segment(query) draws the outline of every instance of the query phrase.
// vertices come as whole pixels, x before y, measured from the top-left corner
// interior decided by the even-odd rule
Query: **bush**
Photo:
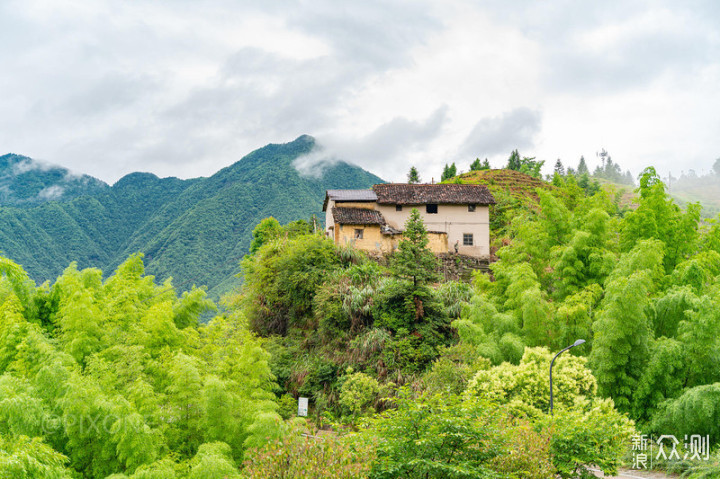
[[[374,479],[407,478],[491,478],[510,477],[520,479],[546,479],[551,476],[552,468],[549,459],[548,438],[533,430],[525,422],[515,423],[508,420],[505,410],[491,405],[477,398],[463,398],[450,394],[424,395],[418,398],[412,398],[405,389],[398,400],[397,409],[388,411],[366,422],[367,429],[363,432],[376,446],[377,459],[369,476]]]
[[[286,436],[263,447],[246,452],[242,476],[248,478],[270,478],[303,479],[308,478],[347,479],[365,477],[369,471],[373,453],[369,446],[351,435],[318,435],[317,432],[303,435],[303,429],[298,423]]]
[[[487,399],[511,404],[518,410],[532,416],[538,416],[549,409],[549,368],[553,356],[546,348],[526,348],[519,365],[505,363],[487,370],[480,370],[468,384],[468,393]],[[585,367],[586,358],[565,355],[557,359],[553,371],[554,406],[572,406],[578,396],[594,397],[597,389],[596,381],[589,369]]]
[[[571,409],[562,407],[557,409],[554,416],[544,416],[538,423],[548,429],[551,438],[550,449],[553,464],[563,478],[596,477],[585,470],[585,466],[594,465],[601,469],[605,475],[615,475],[623,455],[628,449],[631,437],[635,432],[634,425],[627,417],[615,410],[614,405],[611,399],[591,401],[581,400]]]
[[[361,372],[353,373],[351,369],[345,377],[341,389],[339,403],[342,408],[351,415],[356,416],[366,411],[376,399],[380,391],[380,387],[377,380]]]
[[[442,478],[478,478],[491,476],[492,470],[488,463],[501,453],[499,441],[500,433],[495,415],[490,408],[475,398],[464,401],[453,395],[435,395],[412,398],[405,390],[398,400],[398,409],[389,410],[366,423],[365,434],[376,441],[377,447],[376,451],[377,457],[369,477],[376,479],[385,479],[405,477]]]
[[[337,250],[331,240],[318,235],[308,234],[291,239],[281,238],[265,243],[253,256],[246,256],[242,263],[245,283],[243,291],[251,326],[257,332],[264,335],[277,334],[285,335],[290,327],[300,326],[310,313],[315,292],[333,270],[339,267],[341,261]]]

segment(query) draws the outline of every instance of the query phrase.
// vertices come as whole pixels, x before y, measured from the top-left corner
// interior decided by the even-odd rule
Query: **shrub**
[[[519,365],[505,363],[487,370],[480,370],[468,384],[468,393],[504,403],[510,403],[531,416],[538,416],[549,409],[549,368],[553,356],[546,348],[526,348]],[[597,389],[596,381],[589,369],[585,367],[586,358],[565,355],[557,359],[553,370],[554,406],[562,405],[569,406],[573,405],[577,396],[594,397]]]
[[[358,440],[356,435],[318,435],[317,432],[305,435],[299,423],[282,439],[269,443],[263,447],[247,451],[241,477],[252,478],[270,478],[301,479],[308,478],[347,479],[365,477],[369,471],[373,453],[369,445]]]
[[[350,369],[348,374],[344,379],[341,389],[339,403],[341,407],[355,417],[367,410],[376,399],[380,390],[379,384],[377,380],[361,372],[353,373]]]
[[[501,453],[499,440],[501,436],[496,415],[488,406],[474,397],[464,401],[453,395],[435,395],[412,398],[405,390],[398,400],[398,407],[367,421],[365,434],[377,442],[377,458],[369,477],[376,479],[405,478],[453,478],[457,477],[470,478],[492,477],[489,462]]]
[[[619,464],[630,443],[630,438],[635,432],[633,423],[624,415],[615,410],[614,405],[611,399],[590,401],[581,400],[572,408],[558,408],[553,416],[543,416],[537,423],[547,428],[551,439],[550,446],[552,461],[558,472],[563,478],[584,477],[596,477],[585,470],[585,466],[592,465],[599,467],[606,475],[615,475]]]
[[[366,422],[367,429],[362,433],[375,444],[377,459],[369,476],[374,479],[407,478],[455,478],[474,479],[487,478],[546,479],[552,476],[553,468],[550,462],[549,451],[550,441],[545,432],[533,430],[528,422],[508,419],[506,408],[500,408],[474,397],[463,398],[452,394],[423,395],[417,398],[410,397],[407,390],[402,390],[395,409],[388,411]]]

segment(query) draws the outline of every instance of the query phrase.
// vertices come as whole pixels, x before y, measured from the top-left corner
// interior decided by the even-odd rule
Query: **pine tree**
[[[409,171],[408,175],[407,176],[407,182],[410,184],[416,184],[421,182],[421,180],[419,176],[419,174],[415,166],[412,166]]]
[[[448,164],[446,163],[443,170],[441,177],[441,181],[444,181],[448,179],[453,176],[450,173],[450,168]]]
[[[477,158],[471,163],[470,167],[470,171],[479,171],[483,169],[483,166],[480,161],[479,158]]]
[[[517,149],[516,149],[512,151],[507,164],[506,168],[512,170],[519,171],[521,167],[521,162],[519,154]]]
[[[589,174],[589,170],[585,161],[584,156],[581,156],[579,164],[577,168],[577,173],[580,177],[584,174]]]
[[[487,158],[484,161],[481,169],[486,170],[492,169]]]
[[[565,169],[560,159],[559,158],[556,162],[554,169],[555,173],[559,175],[564,176],[565,174]]]
[[[436,271],[437,265],[437,258],[427,246],[429,241],[424,223],[417,208],[413,208],[409,217],[405,224],[405,230],[397,250],[391,258],[391,269],[396,276],[408,279],[412,279],[414,287],[436,280],[438,276]]]

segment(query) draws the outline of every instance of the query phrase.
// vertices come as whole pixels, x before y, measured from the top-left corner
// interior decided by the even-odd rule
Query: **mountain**
[[[75,175],[65,168],[45,164],[24,156],[12,154],[0,155],[0,205],[25,206],[31,206],[53,200],[66,201],[84,194],[92,194],[101,192],[109,188],[107,184],[93,177],[86,175]]]
[[[0,250],[2,254],[21,264],[36,281],[54,280],[73,260],[81,267],[98,267],[107,273],[135,252],[143,252],[147,271],[161,281],[170,276],[178,289],[189,289],[193,284],[207,286],[212,296],[217,297],[238,283],[239,261],[248,250],[254,226],[265,217],[273,216],[283,223],[313,215],[320,217],[325,190],[332,188],[367,188],[384,180],[355,166],[340,162],[326,165],[320,176],[304,176],[292,165],[295,159],[311,152],[316,144],[312,137],[304,135],[289,143],[266,145],[209,177],[192,179],[160,178],[150,173],[133,173],[124,177],[111,187],[90,177],[71,191],[75,197],[67,200],[41,202],[36,193],[32,207],[26,202],[0,200]],[[23,177],[23,183],[62,187],[66,182],[43,180],[45,170],[29,168],[26,173],[37,173],[39,178]],[[12,177],[6,184],[9,191],[19,191]],[[24,198],[32,197],[25,188]]]

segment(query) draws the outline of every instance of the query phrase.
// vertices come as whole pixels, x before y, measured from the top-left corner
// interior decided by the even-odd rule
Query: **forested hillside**
[[[207,178],[190,179],[160,178],[148,173],[134,173],[126,176],[110,187],[99,181],[88,177],[76,179],[60,168],[47,169],[33,164],[30,159],[9,155],[2,158],[6,174],[0,180],[0,192],[9,191],[5,196],[0,195],[0,252],[22,265],[36,281],[54,280],[73,260],[81,267],[97,267],[111,271],[132,253],[144,252],[148,271],[160,278],[172,277],[180,289],[187,289],[194,284],[207,286],[215,297],[230,289],[237,280],[238,262],[248,250],[252,229],[262,218],[273,216],[284,222],[300,218],[308,220],[313,214],[320,216],[324,190],[330,188],[365,188],[383,180],[359,168],[345,163],[328,164],[320,177],[301,176],[292,164],[293,160],[313,150],[314,138],[302,136],[291,143],[267,146],[251,153],[236,163]],[[59,201],[42,196],[42,190],[66,191]],[[21,172],[16,165],[25,165]]]
[[[95,178],[85,175],[75,175],[65,168],[45,164],[20,155],[7,154],[0,157],[0,206],[10,205],[15,206],[30,206],[54,200],[68,200],[84,194],[95,194],[108,188],[107,184]]]
[[[642,434],[709,437],[713,453],[678,444],[680,459],[655,464],[696,478],[719,477],[720,420],[720,225],[699,222],[699,206],[677,207],[652,167],[641,175],[636,208],[626,208],[608,191],[581,188],[574,175],[557,176],[554,186],[537,187],[527,202],[506,202],[496,239],[499,247],[491,276],[478,272],[471,282],[440,282],[421,217],[412,211],[398,250],[383,262],[370,259],[363,252],[337,245],[300,219],[285,224],[268,217],[253,228],[250,252],[242,261],[244,284],[226,299],[227,308],[205,325],[197,319],[216,310],[201,288],[179,295],[172,285],[146,275],[141,257],[132,255],[105,280],[100,270],[69,267],[53,284],[36,287],[18,264],[0,258],[0,473],[3,477],[149,479],[256,478],[260,477],[538,479],[588,477],[587,465],[612,474],[623,464],[629,465],[633,435]],[[553,411],[550,415],[549,365],[555,353],[581,339],[586,340],[555,361]],[[309,418],[297,418],[297,397],[310,398]]]

